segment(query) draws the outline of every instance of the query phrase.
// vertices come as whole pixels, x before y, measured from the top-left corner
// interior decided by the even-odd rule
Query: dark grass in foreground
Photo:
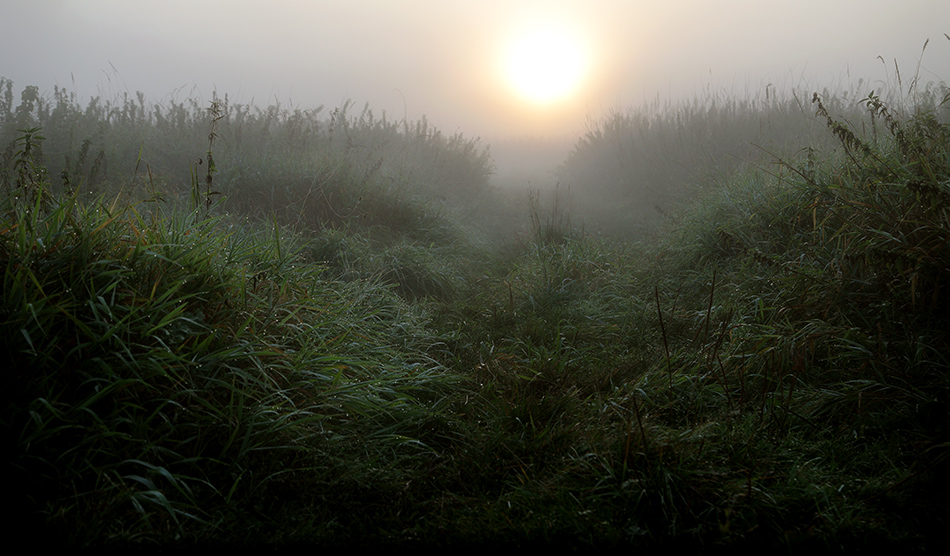
[[[671,237],[652,246],[604,241],[572,231],[557,211],[546,219],[535,204],[532,240],[504,255],[480,254],[483,267],[461,262],[465,236],[433,235],[427,250],[407,232],[388,242],[368,231],[343,227],[308,235],[281,226],[281,219],[246,221],[207,210],[201,198],[182,208],[154,201],[113,203],[51,188],[31,150],[38,134],[19,141],[0,228],[0,262],[4,267],[1,341],[9,362],[2,420],[9,447],[5,469],[24,493],[13,501],[20,533],[73,545],[275,544],[554,545],[565,547],[816,547],[834,549],[879,546],[930,547],[946,525],[950,439],[947,298],[950,258],[950,131],[942,121],[947,103],[900,118],[871,95],[865,101],[879,133],[858,136],[816,100],[841,150],[739,176],[687,213]]]

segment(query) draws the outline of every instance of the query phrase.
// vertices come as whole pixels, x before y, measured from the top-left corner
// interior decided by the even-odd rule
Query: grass
[[[575,198],[574,208],[594,230],[617,239],[668,223],[683,209],[684,201],[716,190],[737,171],[772,166],[775,160],[819,157],[841,147],[833,133],[829,133],[827,117],[817,114],[811,101],[816,87],[806,84],[784,90],[769,83],[754,93],[742,95],[706,90],[687,101],[661,103],[657,101],[639,107],[612,112],[579,138],[555,174],[562,188],[570,188]],[[877,119],[868,117],[864,106],[858,102],[867,92],[869,85],[860,79],[853,88],[836,90],[820,89],[824,104],[835,113],[838,120],[868,127],[869,135],[885,132]],[[933,84],[915,89],[915,100],[921,109],[936,110],[942,99],[942,89]],[[882,90],[884,104],[897,105],[903,103],[900,86]]]
[[[929,549],[947,516],[947,306],[950,158],[946,87],[914,84],[906,100],[867,94],[852,104],[817,94],[811,107],[829,140],[765,165],[727,169],[698,157],[711,132],[741,143],[750,121],[784,114],[791,104],[769,93],[768,110],[723,98],[638,119],[612,118],[580,142],[561,170],[582,177],[589,161],[617,155],[615,137],[672,133],[679,143],[654,155],[695,162],[696,172],[721,175],[650,241],[597,234],[572,210],[574,189],[528,196],[523,226],[492,235],[478,225],[508,210],[487,184],[491,161],[470,141],[415,124],[335,112],[214,105],[211,112],[183,102],[148,109],[143,97],[81,107],[59,89],[50,102],[28,87],[19,106],[0,104],[6,143],[0,246],[3,280],[0,340],[10,362],[1,423],[10,445],[4,470],[21,485],[12,527],[34,539],[73,546],[277,545],[445,547],[471,543],[493,548],[532,545],[579,549],[861,549],[877,545]],[[651,197],[625,178],[598,186],[639,203]],[[112,113],[97,138],[65,137],[66,121],[88,130]],[[696,196],[688,178],[663,173]],[[165,171],[179,157],[188,173]],[[132,181],[116,167],[136,168]],[[637,159],[621,148],[620,162]]]
[[[134,207],[81,206],[72,196],[46,211],[16,211],[7,224],[2,252],[5,263],[5,327],[18,333],[4,341],[13,361],[9,400],[28,403],[19,411],[8,405],[4,421],[18,437],[9,463],[25,480],[33,510],[47,515],[48,525],[72,530],[79,521],[88,525],[71,532],[70,543],[117,537],[132,540],[146,531],[217,530],[223,516],[214,508],[237,503],[294,470],[286,464],[302,449],[334,441],[344,447],[356,414],[382,450],[415,454],[425,445],[405,434],[429,417],[453,379],[426,352],[416,315],[389,291],[371,283],[329,283],[320,280],[321,267],[301,263],[298,249],[278,230],[227,234],[218,218],[193,223],[188,214],[143,215]],[[388,338],[392,329],[403,330],[395,345]]]

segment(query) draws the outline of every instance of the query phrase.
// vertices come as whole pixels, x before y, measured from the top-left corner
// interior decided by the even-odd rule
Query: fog
[[[260,1],[240,0],[35,0],[6,2],[0,22],[1,75],[20,87],[37,84],[43,92],[63,86],[83,98],[143,91],[156,103],[168,98],[210,98],[214,90],[235,102],[333,108],[349,100],[397,119],[426,119],[448,133],[460,132],[492,144],[500,161],[505,160],[504,146],[522,144],[525,138],[541,138],[557,153],[607,113],[658,100],[672,102],[711,91],[738,95],[753,94],[767,87],[849,87],[860,78],[872,82],[893,80],[897,66],[905,76],[919,72],[923,80],[946,77],[950,55],[943,33],[950,32],[950,3],[945,0],[801,0],[783,3],[754,0],[575,1],[534,1],[486,0],[462,2],[436,0]],[[507,44],[527,27],[539,24],[555,25],[574,37],[588,60],[582,83],[570,98],[540,107],[519,99],[502,80],[499,70]],[[921,49],[927,38],[934,42],[921,59]]]

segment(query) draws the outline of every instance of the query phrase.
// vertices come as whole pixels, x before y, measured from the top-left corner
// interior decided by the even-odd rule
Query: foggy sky
[[[348,99],[398,119],[416,120],[425,115],[442,131],[480,137],[578,135],[611,110],[692,96],[711,90],[742,95],[774,86],[850,87],[860,78],[881,81],[893,76],[895,58],[905,79],[914,74],[925,38],[931,39],[919,72],[924,81],[950,78],[950,0],[584,0],[578,1],[444,0],[5,0],[0,7],[0,75],[14,81],[16,94],[30,84],[50,93],[56,84],[86,98],[144,91],[153,102],[228,93],[232,102],[336,108]],[[595,63],[588,80],[574,102],[545,109],[534,108],[517,99],[499,80],[500,46],[527,23],[551,19],[581,36]]]

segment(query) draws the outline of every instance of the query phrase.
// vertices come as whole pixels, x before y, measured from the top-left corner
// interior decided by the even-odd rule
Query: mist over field
[[[0,5],[0,345],[6,375],[0,427],[8,444],[2,470],[15,481],[4,526],[16,537],[55,549],[443,549],[689,552],[935,551],[945,545],[950,469],[950,32],[950,3],[943,0],[773,3],[733,0],[534,2],[165,0],[35,0]]]
[[[587,1],[581,2],[499,1],[469,2],[356,0],[351,2],[279,0],[265,4],[246,0],[169,1],[158,3],[111,0],[42,0],[8,3],[0,28],[0,47],[4,53],[3,76],[20,86],[35,85],[45,92],[63,86],[83,99],[144,92],[151,103],[195,97],[206,103],[214,91],[235,103],[334,108],[349,100],[397,120],[426,118],[446,133],[459,132],[500,148],[525,137],[552,138],[556,153],[611,113],[658,102],[663,104],[721,95],[740,98],[762,96],[767,86],[782,92],[800,88],[850,90],[861,78],[874,87],[893,80],[896,61],[905,74],[913,74],[920,59],[922,80],[934,80],[950,62],[946,49],[934,49],[921,59],[923,41],[940,39],[950,16],[950,5],[940,0],[801,1],[792,6],[747,0],[652,2]],[[582,86],[565,100],[540,107],[517,97],[501,73],[513,39],[538,27],[556,28],[579,43],[585,60]]]

